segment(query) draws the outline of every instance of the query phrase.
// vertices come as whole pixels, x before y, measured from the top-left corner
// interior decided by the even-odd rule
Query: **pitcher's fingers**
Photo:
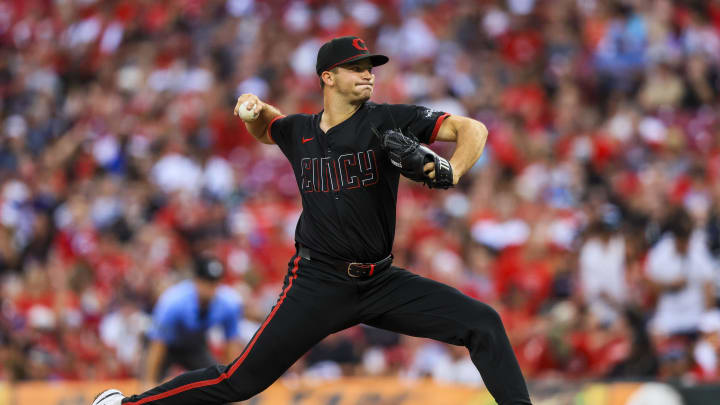
[[[234,115],[238,115],[239,113],[239,109],[242,104],[241,97],[239,97],[236,103],[234,110]]]

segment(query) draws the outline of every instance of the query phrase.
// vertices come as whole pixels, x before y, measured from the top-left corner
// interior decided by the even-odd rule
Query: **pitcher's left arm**
[[[487,128],[479,121],[463,116],[450,115],[442,123],[435,139],[439,141],[456,142],[455,150],[449,161],[452,168],[453,178],[453,184],[457,184],[461,176],[465,174],[475,163],[482,155],[488,134]],[[428,177],[435,178],[434,163],[427,163],[424,168],[424,172],[429,172]]]

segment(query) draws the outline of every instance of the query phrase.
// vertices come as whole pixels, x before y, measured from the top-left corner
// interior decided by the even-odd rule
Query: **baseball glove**
[[[440,188],[445,189],[453,187],[453,177],[452,168],[447,160],[440,156],[430,149],[425,146],[420,144],[414,136],[404,135],[400,130],[387,130],[381,133],[376,129],[372,128],[373,132],[379,138],[381,147],[388,155],[392,164],[400,169],[401,174],[414,181],[421,182],[431,188]],[[435,172],[435,179],[429,178],[423,169],[425,165],[430,162],[434,162]]]

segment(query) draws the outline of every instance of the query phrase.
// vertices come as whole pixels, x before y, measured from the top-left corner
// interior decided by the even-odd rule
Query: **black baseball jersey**
[[[334,258],[350,262],[375,262],[390,255],[394,238],[399,170],[391,164],[370,128],[374,127],[381,131],[396,128],[415,136],[422,142],[428,144],[433,142],[442,123],[449,114],[414,105],[395,105],[366,102],[351,117],[324,133],[320,128],[322,112],[313,115],[299,114],[277,117],[269,125],[268,132],[273,141],[279,146],[292,165],[301,194],[303,210],[296,228],[295,242]]]

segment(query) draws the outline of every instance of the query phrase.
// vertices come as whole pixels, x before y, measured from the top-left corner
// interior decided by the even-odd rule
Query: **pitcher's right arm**
[[[279,110],[272,106],[263,102],[256,96],[252,94],[242,94],[238,99],[233,114],[239,116],[239,110],[244,102],[248,102],[247,106],[249,110],[254,110],[258,117],[249,121],[244,121],[247,130],[259,141],[266,144],[273,144],[275,143],[269,135],[268,131],[270,123],[276,118],[282,116]]]

